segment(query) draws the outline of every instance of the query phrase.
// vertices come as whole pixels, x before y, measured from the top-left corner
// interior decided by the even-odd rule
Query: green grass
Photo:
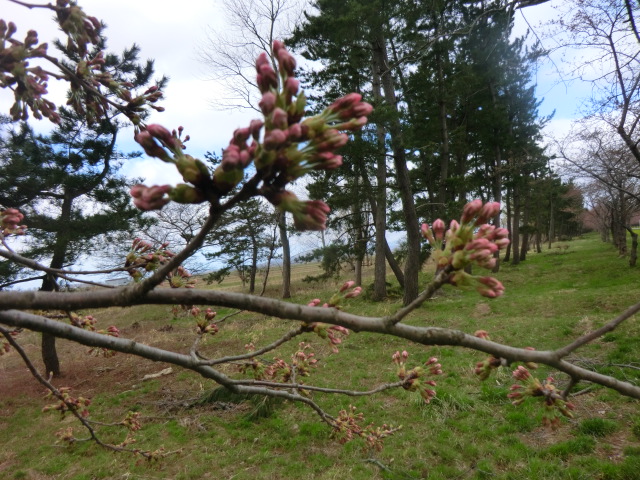
[[[92,419],[116,423],[129,410],[140,412],[144,428],[136,434],[136,448],[153,450],[159,447],[180,452],[151,465],[128,455],[110,453],[89,442],[67,447],[56,443],[55,432],[75,423],[40,411],[44,405],[38,385],[33,387],[33,395],[8,395],[3,388],[4,374],[24,371],[14,353],[0,358],[0,478],[17,479],[197,479],[201,478],[268,479],[448,479],[631,479],[640,477],[640,403],[604,389],[580,384],[587,392],[574,398],[576,419],[563,421],[557,431],[542,428],[543,409],[531,400],[515,408],[506,396],[511,382],[510,369],[502,369],[482,383],[473,374],[474,364],[484,358],[484,354],[448,347],[426,347],[372,334],[351,334],[335,355],[327,343],[310,332],[264,357],[288,359],[301,340],[310,343],[320,363],[306,383],[350,389],[368,389],[396,379],[391,356],[397,349],[409,351],[409,368],[437,355],[445,373],[438,381],[437,395],[428,406],[413,393],[399,390],[368,397],[313,396],[320,406],[333,415],[353,404],[368,422],[404,427],[388,440],[381,453],[368,451],[360,439],[342,446],[330,438],[331,432],[308,407],[283,402],[271,405],[260,415],[251,415],[257,400],[215,397],[208,402],[196,402],[217,386],[185,370],[147,382],[140,381],[144,374],[158,372],[167,366],[119,355],[109,360],[84,356],[86,348],[63,347],[62,366],[74,370],[58,384],[70,383],[76,392],[93,398]],[[519,266],[503,265],[498,276],[507,289],[503,297],[490,301],[472,292],[447,287],[407,318],[407,324],[449,327],[472,333],[480,328],[488,331],[493,340],[542,350],[555,348],[588,331],[595,330],[639,299],[640,269],[631,269],[615,250],[591,235],[571,242],[566,250],[554,249],[532,254]],[[188,352],[193,338],[191,321],[183,315],[174,316],[168,307],[139,307],[94,312],[100,322],[121,326],[124,335],[154,345]],[[640,325],[632,318],[615,331],[575,353],[581,365],[640,385],[639,369],[627,368],[640,362]],[[205,355],[220,356],[242,351],[245,344],[265,345],[296,326],[292,323],[253,313],[234,316],[221,325],[220,332],[201,346]],[[345,311],[374,316],[386,315],[400,307],[398,299],[375,303],[359,297],[345,306]],[[322,285],[294,284],[294,302],[305,303],[314,297],[329,298],[339,282]],[[101,429],[106,441],[121,442],[125,433],[116,429]],[[37,336],[26,333],[18,338],[36,354]],[[539,368],[539,377],[554,376],[562,386],[568,379],[548,368]],[[267,290],[276,298],[278,278]],[[231,311],[219,308],[219,318]],[[237,375],[232,368],[224,369],[226,374]]]

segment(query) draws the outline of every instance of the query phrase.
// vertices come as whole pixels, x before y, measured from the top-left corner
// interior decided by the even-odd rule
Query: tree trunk
[[[502,150],[499,139],[498,133],[494,131],[495,142],[494,151],[494,158],[492,182],[492,192],[495,202],[502,203]],[[494,109],[497,105],[497,98],[493,84],[489,82],[489,88],[491,93]],[[498,273],[500,268],[500,261],[499,252],[495,252],[496,264],[491,273]],[[498,212],[493,219],[493,224],[496,228],[500,228],[500,220],[501,212]],[[505,261],[508,261],[510,250],[507,250]]]
[[[520,196],[519,187],[516,182],[513,188],[513,202],[512,233],[512,238],[511,240],[513,255],[511,262],[512,265],[518,265],[520,261],[519,251],[520,237],[519,226],[520,228]]]
[[[626,229],[630,234],[632,239],[631,249],[630,253],[629,264],[630,267],[636,267],[637,258],[638,238],[638,234],[634,232],[631,227],[627,226]]]
[[[506,224],[509,229],[509,237],[511,241],[507,246],[503,260],[505,262],[509,262],[512,249],[513,237],[513,233],[511,227],[512,220],[511,198],[510,191],[508,191],[506,201],[506,213],[507,215]]]
[[[381,239],[381,243],[383,252],[382,254],[395,276],[401,288],[404,288],[404,274],[400,266],[394,256],[387,242],[384,232]],[[370,196],[369,202],[375,218],[378,219],[378,205],[373,196]],[[367,183],[368,192],[373,190],[367,177],[364,176],[365,183]],[[379,242],[376,229],[376,248]],[[385,215],[384,221],[385,223],[385,231],[386,229],[386,213]],[[382,262],[385,269],[385,278],[386,276],[386,265]],[[376,267],[380,267],[379,266],[376,259]],[[378,254],[377,247],[376,249],[376,257]],[[386,295],[386,283],[385,285],[385,297]],[[386,197],[385,199],[385,206],[386,204]]]
[[[389,120],[389,130],[394,158],[394,163],[399,191],[403,210],[407,237],[406,237],[408,252],[404,270],[404,296],[403,301],[405,305],[414,300],[418,295],[418,276],[420,269],[420,247],[421,237],[406,160],[405,149],[395,92],[395,88],[392,73],[388,66],[386,43],[380,27],[372,44],[373,50],[373,61],[380,74],[385,100],[393,117]]]
[[[383,300],[387,296],[386,279],[386,266],[385,255],[388,248],[386,240],[386,192],[387,176],[385,135],[385,131],[382,125],[378,121],[376,128],[377,150],[376,180],[377,184],[375,194],[371,196],[376,198],[370,202],[374,214],[375,230],[375,257],[374,278],[373,299],[377,301]],[[376,104],[382,104],[381,83],[377,68],[373,65],[372,72],[373,79],[372,86],[373,94]],[[363,175],[364,181],[370,183],[367,176]],[[402,274],[399,283],[403,284]],[[370,184],[367,191],[371,191]]]
[[[280,211],[278,215],[278,225],[280,236],[280,240],[282,247],[283,256],[282,265],[282,298],[286,299],[291,297],[291,259],[290,246],[288,236],[286,217],[286,212]]]
[[[56,343],[56,338],[49,334],[43,332],[41,344],[41,353],[45,371],[45,376],[50,376],[57,377],[61,375],[60,362],[57,354]],[[65,231],[61,230],[56,232],[56,236],[50,268],[55,269],[63,269],[69,243],[69,240]],[[68,225],[70,221],[72,210],[73,196],[70,192],[65,192],[61,208],[59,220],[59,225]],[[47,275],[43,280],[40,291],[54,291],[58,289],[58,285],[56,279],[51,275]]]
[[[530,205],[530,189],[526,185],[525,203],[524,201],[523,219],[522,223],[525,228],[525,232],[522,239],[522,243],[520,251],[520,261],[525,261],[529,247],[529,240],[530,236],[529,229]]]
[[[445,99],[444,76],[442,62],[442,52],[439,52],[436,57],[438,74],[439,115],[441,134],[441,150],[440,167],[439,190],[439,202],[443,203],[445,210],[448,203],[447,188],[447,182],[449,174],[450,155],[449,144],[449,137],[447,121],[447,111]]]

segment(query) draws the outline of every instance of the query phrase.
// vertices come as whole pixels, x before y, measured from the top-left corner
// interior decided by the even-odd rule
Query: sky
[[[205,40],[207,28],[224,29],[224,17],[220,0],[192,0],[182,3],[166,0],[80,0],[80,4],[88,14],[96,16],[107,24],[108,49],[117,53],[135,41],[141,48],[141,59],[154,58],[157,75],[167,74],[170,80],[161,104],[166,110],[162,113],[154,112],[147,123],[159,123],[171,129],[183,126],[192,139],[187,144],[187,153],[200,157],[207,151],[220,152],[227,144],[234,129],[246,125],[256,114],[251,111],[215,111],[210,102],[224,94],[221,84],[207,79],[207,69],[198,58],[198,50]],[[535,77],[538,95],[545,98],[539,111],[544,116],[556,112],[546,131],[556,134],[567,130],[570,123],[577,113],[578,96],[589,94],[586,86],[559,82],[558,77],[559,60],[540,65]],[[40,41],[49,41],[58,36],[49,11],[41,9],[30,10],[5,0],[0,0],[2,18],[14,21],[18,27],[17,37],[22,39],[28,28],[38,30]],[[181,180],[174,168],[155,159],[143,158],[126,163],[123,174],[134,177],[144,177],[147,184],[177,183]],[[516,34],[525,32],[528,27],[533,27],[534,35],[542,35],[541,22],[555,17],[561,2],[554,0],[545,4],[520,10],[516,14]],[[131,132],[121,132],[119,146],[122,151],[140,150],[133,140]],[[0,111],[7,112],[12,102],[11,91],[0,89]],[[50,91],[63,95],[67,87],[50,83]],[[45,131],[51,126],[45,121],[35,122],[37,130]]]

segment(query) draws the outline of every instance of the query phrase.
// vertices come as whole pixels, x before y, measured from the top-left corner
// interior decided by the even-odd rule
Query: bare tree
[[[590,82],[593,87],[592,96],[585,105],[587,116],[596,119],[618,134],[637,162],[640,163],[639,134],[640,110],[640,43],[636,35],[635,18],[640,10],[640,5],[636,2],[628,2],[624,0],[574,0],[563,5],[563,11],[559,19],[551,23],[555,25],[560,48],[570,49],[568,73],[569,78]]]

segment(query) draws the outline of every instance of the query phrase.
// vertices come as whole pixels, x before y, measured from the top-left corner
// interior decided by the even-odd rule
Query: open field
[[[396,380],[391,355],[397,350],[408,350],[410,368],[435,355],[443,365],[444,375],[439,379],[436,398],[427,406],[416,394],[395,390],[372,397],[313,396],[332,415],[352,404],[371,422],[404,427],[387,441],[383,452],[370,452],[359,439],[343,446],[330,438],[330,430],[306,407],[286,403],[274,404],[254,415],[260,405],[255,401],[238,402],[232,399],[197,403],[216,385],[175,368],[171,374],[143,382],[143,375],[160,372],[168,366],[118,354],[112,358],[87,356],[85,347],[58,341],[64,377],[53,383],[73,387],[76,394],[92,398],[91,419],[107,422],[119,421],[128,410],[140,412],[144,428],[136,434],[139,449],[181,451],[150,465],[126,454],[114,454],[88,442],[69,447],[56,443],[55,432],[74,425],[74,419],[39,411],[47,404],[41,386],[31,378],[15,352],[0,358],[0,478],[41,480],[138,479],[492,479],[640,479],[640,402],[603,389],[581,384],[574,399],[577,415],[554,431],[542,427],[540,406],[528,402],[516,408],[509,403],[510,370],[501,371],[482,383],[473,374],[473,365],[484,358],[483,354],[446,347],[429,348],[369,334],[350,334],[337,355],[320,338],[308,333],[301,340],[310,342],[321,363],[306,383],[363,390]],[[408,323],[456,328],[470,333],[485,328],[495,341],[543,349],[554,348],[601,325],[640,299],[640,269],[630,269],[612,248],[591,235],[533,254],[517,268],[506,264],[498,276],[507,289],[503,297],[490,301],[472,292],[447,288],[408,317]],[[102,328],[114,323],[127,337],[153,345],[188,351],[193,338],[191,322],[184,316],[174,317],[168,306],[115,309],[93,312]],[[640,323],[634,317],[620,328],[576,353],[590,367],[640,384]],[[254,314],[240,314],[224,322],[216,336],[206,341],[203,351],[213,357],[240,352],[248,341],[262,346],[291,328],[293,323]],[[338,284],[306,285],[298,280],[316,266],[296,266],[293,301],[304,303],[315,297],[327,299]],[[398,298],[375,304],[363,296],[347,304],[344,310],[377,317],[399,308]],[[36,334],[24,333],[17,338],[36,359],[40,345]],[[121,431],[105,430],[105,441],[118,442],[124,438]],[[277,270],[272,271],[274,282],[266,294],[277,297]],[[287,359],[297,345],[286,345],[277,355]],[[223,287],[239,288],[233,277]],[[555,373],[540,368],[540,378]],[[219,317],[231,312],[220,309]]]

